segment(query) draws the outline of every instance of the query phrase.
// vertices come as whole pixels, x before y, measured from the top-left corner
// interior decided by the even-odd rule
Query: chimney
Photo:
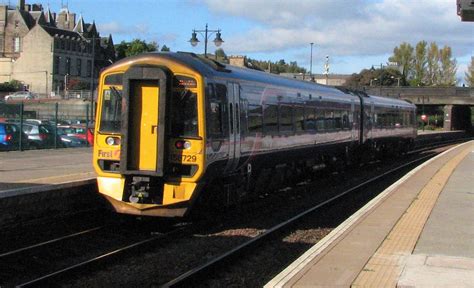
[[[18,3],[18,7],[16,7],[20,10],[24,10],[25,6],[25,0],[19,0]]]
[[[229,57],[229,64],[235,66],[242,67],[246,67],[246,58],[247,57],[238,55],[236,56],[233,55]]]

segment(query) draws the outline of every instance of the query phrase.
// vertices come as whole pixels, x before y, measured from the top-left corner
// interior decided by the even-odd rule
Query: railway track
[[[200,265],[193,268],[173,279],[163,284],[161,287],[185,287],[202,280],[210,275],[213,275],[216,270],[220,271],[229,270],[229,266],[236,265],[232,262],[239,257],[245,257],[253,252],[256,246],[262,245],[270,238],[291,226],[295,226],[306,217],[335,202],[340,200],[347,195],[366,188],[386,177],[433,157],[434,155],[429,154],[418,158],[398,166],[361,183],[309,208],[302,212],[268,229],[259,235],[216,257]],[[431,150],[433,146],[429,148],[422,148],[413,153]],[[434,145],[439,147],[442,145]]]
[[[238,255],[243,255],[257,245],[260,245],[275,234],[290,226],[295,225],[296,222],[308,215],[334,202],[339,200],[346,195],[363,188],[399,170],[433,156],[434,155],[427,155],[404,164],[344,191],[296,215],[285,221],[266,229],[257,236],[230,249],[224,253],[222,253],[203,264],[198,265],[164,284],[167,287],[181,286],[195,279],[204,277],[217,267],[224,267],[234,259]],[[118,248],[106,250],[107,252],[99,253],[92,257],[60,268],[53,271],[32,277],[25,281],[15,282],[18,287],[26,287],[42,285],[61,278],[72,273],[82,273],[80,271],[87,271],[88,267],[92,267],[96,264],[112,258],[118,258],[127,252],[136,251],[140,248],[158,241],[189,234],[191,230],[187,231],[182,227],[176,229],[157,234],[129,243]],[[29,250],[46,246],[73,238],[92,232],[104,229],[104,227],[93,227],[90,232],[83,231],[29,246],[0,254],[0,263],[3,257],[10,257],[15,254],[23,253]],[[424,148],[423,151],[429,150]],[[421,153],[422,150],[416,152]]]
[[[161,234],[152,236],[148,238],[141,240],[120,248],[104,253],[89,259],[66,267],[30,280],[26,282],[22,283],[16,285],[16,287],[31,287],[41,285],[46,285],[53,282],[57,277],[63,277],[67,274],[82,268],[86,268],[88,266],[96,264],[101,261],[115,257],[122,253],[128,252],[132,250],[158,240],[163,240],[174,235],[176,235],[183,232],[184,228],[177,228],[177,229]]]
[[[178,227],[173,229],[164,224],[157,232],[152,226],[147,229],[140,227],[143,223],[132,221],[126,223],[120,221],[116,222],[110,222],[103,225],[90,228],[18,248],[11,249],[0,253],[0,287],[6,286],[27,287],[45,285],[65,275],[69,275],[82,268],[93,265],[104,260],[109,259],[123,253],[156,241],[174,235],[183,230],[185,226]]]

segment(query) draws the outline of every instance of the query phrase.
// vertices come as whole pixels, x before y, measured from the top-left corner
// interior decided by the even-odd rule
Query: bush
[[[0,85],[0,91],[5,92],[13,92],[21,90],[23,90],[23,85],[20,81],[16,80],[12,80],[9,82],[5,82],[1,84]]]

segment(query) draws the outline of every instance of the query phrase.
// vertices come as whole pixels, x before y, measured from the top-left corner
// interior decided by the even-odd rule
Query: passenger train
[[[411,149],[416,135],[415,106],[405,101],[373,96],[309,82],[286,78],[256,70],[227,65],[189,53],[146,53],[124,59],[109,67],[101,73],[98,99],[93,162],[96,171],[99,191],[119,213],[167,217],[187,216],[195,203],[212,202],[221,205],[237,202],[244,197],[265,189],[273,183],[287,179],[296,173],[310,170],[316,166],[337,166],[388,153],[398,153]]]

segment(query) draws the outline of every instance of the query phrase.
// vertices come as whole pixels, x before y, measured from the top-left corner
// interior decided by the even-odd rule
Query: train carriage
[[[413,113],[414,106],[405,102],[343,91],[327,86],[285,78],[259,71],[225,65],[188,53],[146,53],[122,60],[103,71],[100,79],[93,163],[98,175],[99,190],[119,213],[170,217],[186,215],[197,199],[237,199],[261,186],[263,181],[273,181],[269,174],[283,167],[312,168],[315,164],[349,160],[362,149],[373,149],[391,142],[406,144],[414,139],[412,118],[396,114],[403,110],[403,115]]]

